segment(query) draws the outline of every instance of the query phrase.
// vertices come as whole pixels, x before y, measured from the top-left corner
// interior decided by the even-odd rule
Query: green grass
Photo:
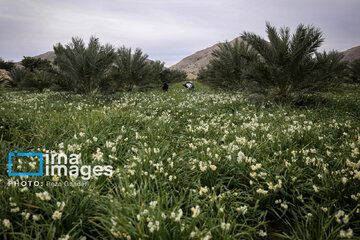
[[[45,92],[41,94],[7,90],[1,92],[0,101],[0,218],[0,234],[2,239],[57,239],[69,235],[71,239],[115,239],[273,239],[339,239],[342,233],[348,236],[352,229],[354,239],[360,239],[360,152],[360,87],[349,84],[343,93],[322,94],[323,102],[320,106],[303,107],[299,108],[270,104],[254,104],[245,99],[241,93],[214,91],[198,83],[194,91],[187,91],[179,84],[171,85],[168,93],[155,90],[144,93],[119,93],[114,95],[89,99],[67,93]],[[79,178],[73,181],[87,183],[79,187],[63,186],[59,187],[9,186],[8,180],[54,182],[51,176],[22,178],[7,176],[7,154],[16,150],[23,152],[41,152],[50,151],[81,154],[81,163],[88,165],[111,165],[115,171],[112,177],[98,176],[86,181]],[[42,200],[35,195],[47,191],[51,200]],[[61,218],[53,220],[54,211],[62,212]],[[61,176],[59,182],[72,181],[69,176]],[[29,168],[28,162],[21,164],[22,169]]]

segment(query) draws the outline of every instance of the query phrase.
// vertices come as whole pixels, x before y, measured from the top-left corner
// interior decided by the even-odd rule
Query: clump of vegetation
[[[5,69],[6,71],[10,71],[15,67],[15,63],[11,61],[4,61],[0,56],[0,69]]]
[[[21,65],[27,70],[31,72],[35,72],[37,70],[46,70],[51,69],[51,62],[45,59],[30,57],[28,57],[24,56],[24,57],[21,61]]]
[[[56,77],[56,71],[51,64],[49,60],[29,57],[24,57],[22,61],[21,60],[22,67],[17,67],[13,68],[10,72],[10,79],[9,83],[10,87],[29,90],[37,90],[41,92],[46,88],[50,87],[54,84],[54,80]]]

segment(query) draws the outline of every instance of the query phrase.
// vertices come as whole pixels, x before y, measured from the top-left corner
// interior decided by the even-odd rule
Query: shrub
[[[39,58],[27,57],[24,56],[24,57],[21,62],[22,66],[24,67],[31,72],[33,72],[36,70],[44,70],[51,69],[51,64],[49,60]]]
[[[101,45],[98,38],[91,37],[87,47],[83,40],[75,37],[76,38],[72,38],[72,42],[64,46],[60,43],[53,47],[56,55],[55,62],[61,71],[62,77],[70,84],[72,90],[90,96],[96,94],[99,88],[99,84],[108,77],[108,72],[115,59],[115,55],[113,46],[109,44]]]

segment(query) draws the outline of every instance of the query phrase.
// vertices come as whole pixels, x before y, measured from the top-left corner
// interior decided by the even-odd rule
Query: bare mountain
[[[360,46],[356,46],[358,47],[354,47],[347,50],[341,53],[345,54],[344,55],[343,60],[346,61],[354,61],[355,59],[359,59],[360,57]]]
[[[170,69],[175,69],[184,71],[189,75],[187,76],[191,77],[197,74],[201,68],[205,67],[210,61],[212,59],[212,55],[211,55],[213,51],[219,48],[219,43],[205,49],[199,51],[183,59],[178,63],[170,67]],[[234,43],[236,39],[243,41],[241,37],[237,37],[239,38],[236,38],[229,43]]]
[[[55,58],[56,55],[55,55],[54,51],[48,51],[48,52],[35,56],[34,57],[34,58],[38,58],[45,59],[51,62],[53,62]]]

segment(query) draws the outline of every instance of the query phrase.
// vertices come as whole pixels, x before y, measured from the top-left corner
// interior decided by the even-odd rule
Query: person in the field
[[[164,91],[168,91],[169,85],[166,83],[164,83],[162,87],[163,92]]]
[[[185,83],[184,82],[183,86],[188,89],[191,90],[193,90],[195,87],[192,81],[189,81]]]

